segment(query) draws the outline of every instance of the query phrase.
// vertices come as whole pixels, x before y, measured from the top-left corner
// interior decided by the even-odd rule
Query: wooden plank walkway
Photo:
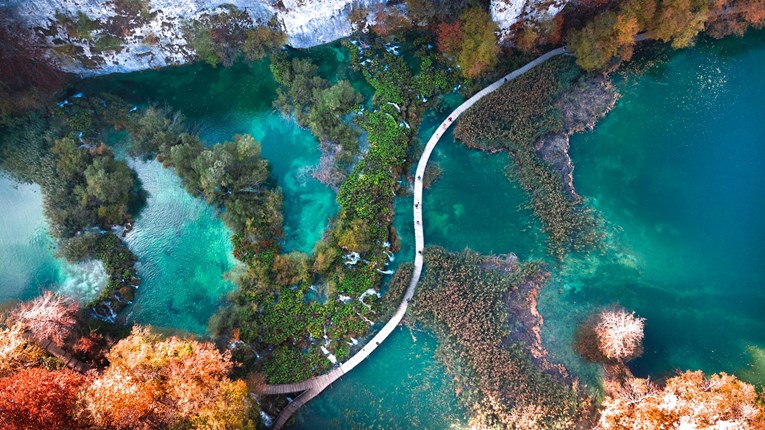
[[[367,358],[393,331],[400,323],[414,294],[417,284],[422,273],[424,242],[422,210],[423,181],[422,181],[428,161],[435,147],[445,132],[458,117],[483,97],[549,59],[567,52],[565,48],[561,47],[548,52],[520,68],[504,76],[480,91],[456,108],[440,125],[428,141],[418,163],[416,171],[413,203],[414,207],[415,255],[412,277],[403,298],[394,315],[376,335],[360,350],[345,362],[328,373],[299,382],[290,384],[264,385],[254,390],[259,394],[277,394],[302,393],[281,411],[274,423],[273,428],[279,430],[284,426],[292,415],[304,404],[319,394],[327,387],[350,371]]]
[[[35,344],[43,348],[49,353],[64,363],[68,367],[77,372],[84,373],[92,369],[92,368],[83,362],[75,358],[73,355],[59,347],[50,340],[46,339],[39,341],[26,331],[23,335],[29,343]]]

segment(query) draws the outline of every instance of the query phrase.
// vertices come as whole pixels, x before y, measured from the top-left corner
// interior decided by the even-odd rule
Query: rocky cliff
[[[500,32],[500,41],[505,40],[511,33],[515,24],[528,21],[534,23],[549,20],[559,13],[568,2],[570,0],[491,0],[490,7],[490,12],[493,20],[498,24]]]
[[[0,0],[0,8],[35,32],[39,40],[35,43],[50,47],[49,51],[64,70],[82,75],[87,75],[134,71],[188,62],[195,54],[184,36],[184,27],[193,22],[236,11],[239,16],[245,16],[250,25],[269,25],[277,27],[287,34],[288,45],[301,48],[326,43],[349,35],[354,30],[351,17],[354,11],[361,10],[368,11],[367,22],[374,22],[375,11],[385,8],[395,8],[405,13],[405,2],[382,0]],[[512,25],[522,20],[545,20],[559,12],[566,0],[491,0],[491,16],[499,24],[502,37],[506,37]]]

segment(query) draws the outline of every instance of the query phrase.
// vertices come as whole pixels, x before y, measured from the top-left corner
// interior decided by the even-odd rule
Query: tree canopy
[[[89,377],[74,372],[66,369],[60,370],[48,370],[40,368],[26,368],[12,375],[0,378],[0,427],[7,430],[56,429],[75,429],[80,427],[76,421],[76,410],[77,392],[88,382]]]
[[[458,58],[458,62],[465,77],[475,78],[496,65],[499,52],[496,33],[498,28],[491,18],[487,11],[479,7],[473,7],[465,11],[461,17],[463,22],[462,41]]]
[[[663,387],[658,387],[648,380],[639,378],[629,378],[617,387],[612,387],[610,395],[603,401],[599,427],[604,430],[678,428],[724,428],[744,430],[752,430],[760,428],[765,424],[765,411],[753,386],[739,380],[735,376],[722,373],[705,377],[701,371],[688,371],[667,380]]]
[[[254,406],[250,401],[244,381],[233,381],[228,378],[232,365],[228,356],[220,353],[212,344],[172,337],[163,339],[146,328],[134,327],[131,335],[117,343],[108,354],[110,366],[79,394],[79,406],[85,419],[97,426],[119,429],[163,428],[236,429],[255,428],[251,416]]]

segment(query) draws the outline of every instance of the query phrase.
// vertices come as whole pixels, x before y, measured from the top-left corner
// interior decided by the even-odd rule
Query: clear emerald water
[[[0,172],[0,206],[2,213],[0,220],[0,303],[12,300],[26,300],[34,297],[44,290],[54,290],[77,298],[84,303],[94,299],[107,280],[102,264],[97,261],[88,261],[77,264],[70,264],[55,256],[55,243],[49,234],[47,223],[43,214],[43,198],[39,185],[19,183]]]
[[[227,275],[237,264],[230,239],[231,233],[217,216],[216,211],[202,200],[191,196],[182,188],[181,181],[172,170],[163,168],[159,162],[130,160],[129,165],[136,172],[147,195],[146,204],[135,221],[133,230],[126,235],[125,240],[129,247],[139,258],[136,265],[141,282],[133,306],[129,308],[129,320],[137,323],[204,334],[210,317],[218,310],[226,293],[236,288],[235,283],[227,279]]]
[[[421,331],[412,332],[405,327],[395,331],[387,340],[376,349],[373,357],[363,362],[316,398],[302,407],[295,415],[295,424],[289,428],[310,430],[317,429],[345,429],[354,428],[377,429],[437,429],[464,428],[466,414],[458,404],[453,385],[445,375],[444,365],[433,355],[438,342],[429,334]]]
[[[516,182],[506,179],[505,170],[511,159],[506,153],[488,154],[469,149],[454,139],[453,133],[454,127],[450,127],[436,147],[429,161],[441,169],[442,175],[424,194],[425,221],[424,232],[428,246],[441,246],[457,251],[467,248],[486,254],[499,254],[513,252],[523,259],[545,257],[544,237],[540,232],[540,226],[530,210],[526,208],[527,200],[524,192]],[[419,140],[424,145],[442,121],[463,100],[451,95],[439,109],[425,113],[419,132]]]
[[[63,274],[53,254],[53,242],[49,235],[42,209],[42,195],[39,186],[31,184],[19,184],[5,175],[0,175],[0,208],[4,208],[0,221],[0,282],[0,303],[12,299],[24,300],[37,295],[40,289],[48,288],[61,282]]]
[[[759,31],[742,39],[730,38],[720,41],[703,40],[696,48],[675,52],[640,76],[627,76],[616,83],[623,96],[616,108],[592,132],[576,136],[571,141],[575,186],[608,221],[610,252],[603,256],[569,259],[542,302],[545,319],[550,322],[547,339],[557,339],[559,350],[564,348],[562,332],[555,329],[581,314],[585,308],[617,302],[647,319],[644,355],[630,365],[637,375],[661,377],[676,369],[735,372],[753,383],[765,383],[763,352],[765,345],[765,179],[765,80],[760,72],[765,66],[765,33]]]

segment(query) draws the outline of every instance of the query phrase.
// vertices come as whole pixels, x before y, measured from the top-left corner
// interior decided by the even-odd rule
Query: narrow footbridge
[[[92,369],[91,367],[76,358],[70,353],[59,347],[49,339],[44,339],[40,341],[35,338],[29,333],[25,332],[23,335],[28,342],[39,346],[58,359],[68,367],[77,372],[84,373]]]
[[[431,154],[445,132],[458,117],[483,97],[549,59],[567,52],[562,46],[544,54],[520,68],[504,76],[480,91],[456,108],[439,126],[427,143],[417,165],[414,192],[414,225],[416,249],[412,277],[403,298],[394,315],[376,335],[360,350],[345,362],[328,373],[299,382],[290,384],[269,385],[265,384],[255,389],[258,394],[268,395],[300,393],[278,416],[272,428],[279,430],[284,426],[297,409],[320,393],[327,387],[347,373],[363,361],[386,339],[401,322],[413,296],[422,271],[424,242],[422,210],[423,204],[423,186],[422,179]]]

